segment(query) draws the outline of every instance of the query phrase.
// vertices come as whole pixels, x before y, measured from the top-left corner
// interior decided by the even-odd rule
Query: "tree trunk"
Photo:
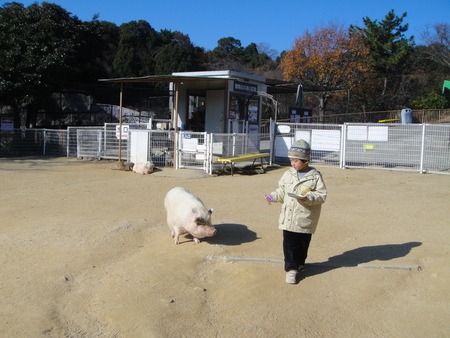
[[[327,94],[323,93],[319,95],[319,123],[323,123],[324,121],[325,112],[328,99],[328,98]]]
[[[387,78],[385,75],[383,83],[383,89],[381,95],[383,97],[385,95],[387,87]]]
[[[26,125],[27,128],[33,128],[36,126],[37,118],[37,113],[39,105],[38,102],[32,102],[27,106]]]
[[[12,106],[14,114],[14,128],[20,128],[21,124],[21,110],[18,104],[14,103]]]

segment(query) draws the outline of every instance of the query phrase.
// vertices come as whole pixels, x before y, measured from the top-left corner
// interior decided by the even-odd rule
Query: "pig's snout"
[[[206,236],[211,237],[213,237],[215,234],[216,236],[217,230],[216,228],[207,228],[206,231]]]

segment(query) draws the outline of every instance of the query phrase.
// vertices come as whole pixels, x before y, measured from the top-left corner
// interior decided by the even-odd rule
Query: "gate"
[[[207,132],[188,132],[182,131],[177,134],[178,139],[177,142],[177,164],[176,168],[179,169],[183,168],[188,169],[198,169],[207,170],[208,157],[207,155],[208,145]]]
[[[77,158],[81,158],[85,157],[90,158],[96,158],[100,159],[102,156],[102,144],[103,136],[102,138],[103,130],[89,130],[77,129]]]

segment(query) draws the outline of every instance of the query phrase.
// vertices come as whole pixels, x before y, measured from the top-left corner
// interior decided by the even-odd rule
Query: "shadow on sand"
[[[241,244],[252,242],[258,239],[257,234],[253,231],[249,230],[247,226],[240,224],[236,224],[229,223],[225,224],[219,224],[213,225],[217,228],[217,233],[214,237],[206,238],[202,240],[211,244],[226,245],[234,246],[237,245],[243,245]]]
[[[421,242],[407,242],[409,243],[397,244],[392,244],[372,246],[363,247],[347,251],[339,255],[333,256],[328,259],[328,261],[315,263],[306,264],[304,271],[300,273],[300,280],[312,276],[327,272],[342,267],[353,267],[373,261],[378,260],[383,261],[387,261],[408,255],[413,248],[421,245]]]

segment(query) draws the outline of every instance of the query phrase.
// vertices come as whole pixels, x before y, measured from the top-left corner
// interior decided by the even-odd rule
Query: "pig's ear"
[[[208,213],[211,214],[213,213],[214,209],[212,208],[208,210]]]

